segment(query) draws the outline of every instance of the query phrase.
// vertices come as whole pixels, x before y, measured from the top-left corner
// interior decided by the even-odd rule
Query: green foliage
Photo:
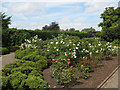
[[[102,35],[101,38],[105,39],[107,41],[111,42],[115,40],[116,39],[120,39],[120,23],[118,26],[114,27],[107,28],[105,32],[105,30],[102,31]]]
[[[3,36],[2,35],[3,39],[2,42],[3,46],[9,47],[7,46],[13,46],[18,45],[19,46],[26,41],[25,40],[25,39],[29,39],[34,36],[37,35],[38,35],[38,38],[41,38],[43,40],[51,39],[58,36],[58,34],[63,34],[67,35],[78,36],[79,38],[83,38],[87,37],[85,38],[93,37],[91,33],[77,32],[65,32],[55,31],[51,31],[37,30],[36,31],[30,30],[24,30],[20,29],[16,30],[8,29],[10,30],[6,30],[8,31],[2,34]]]
[[[11,71],[11,73],[14,73],[19,71],[24,74],[28,75],[31,71],[36,69],[36,68],[28,66],[20,66],[22,67],[13,68]]]
[[[4,47],[0,47],[1,50],[2,48],[2,55],[9,54],[10,53],[9,49]]]
[[[95,29],[91,27],[92,28],[85,28],[80,31],[82,32],[95,32]]]
[[[70,61],[70,59],[52,59],[52,64],[53,62],[52,67],[53,67],[51,73],[52,71],[52,76],[57,80],[59,85],[65,85],[71,82],[74,77],[74,72],[76,72],[76,71],[75,67],[74,69]]]
[[[23,57],[32,53],[36,50],[34,49],[26,48],[28,49],[22,50],[18,50],[14,53],[16,54],[15,57],[15,58],[22,59]]]
[[[111,43],[115,46],[120,46],[120,39],[116,39]]]
[[[70,28],[69,30],[70,32],[75,31],[75,28]]]
[[[10,47],[6,47],[8,48],[10,52],[14,52],[19,49],[21,48],[18,46],[8,46]]]
[[[107,41],[113,41],[115,39],[120,39],[119,35],[120,37],[120,15],[119,17],[120,13],[120,7],[117,7],[115,10],[114,7],[109,7],[104,9],[106,10],[102,13],[100,18],[104,19],[103,20],[103,22],[99,23],[99,25],[97,26],[102,27],[102,33],[101,34],[103,39],[105,39]]]
[[[4,13],[0,12],[0,26],[2,21],[2,29],[5,30],[9,28],[9,24],[11,24],[10,20],[11,22],[11,16],[7,17],[8,16]]]
[[[27,78],[27,75],[22,73],[18,71],[18,72],[13,73],[8,76],[10,83],[13,89],[19,89],[19,84],[20,86],[21,82]]]
[[[2,81],[2,88],[5,89],[25,89],[25,90],[27,89],[40,88],[38,89],[43,88],[49,88],[47,82],[45,82],[43,77],[42,74],[40,66],[41,67],[40,65],[38,68],[37,64],[39,64],[31,61],[27,61],[21,60],[20,61],[16,61],[10,64],[7,64],[2,70],[2,76],[3,74]]]
[[[22,82],[22,86],[29,87],[29,89],[36,89],[49,88],[47,82],[46,82],[42,79],[40,78],[42,77],[32,75],[28,75],[28,78]]]

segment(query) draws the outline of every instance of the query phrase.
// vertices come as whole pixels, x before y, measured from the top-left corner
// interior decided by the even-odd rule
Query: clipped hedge
[[[67,35],[78,36],[80,38],[86,38],[93,37],[92,34],[92,33],[77,32],[68,32],[54,31],[50,31],[38,30],[32,31],[34,30],[21,30],[23,29],[15,30],[10,29],[8,30],[6,31],[8,32],[3,32],[3,37],[6,37],[2,39],[3,46],[9,47],[7,46],[13,46],[18,45],[18,46],[22,44],[24,41],[25,43],[25,39],[29,39],[34,36],[37,35],[39,35],[37,36],[43,40],[51,39],[58,36],[58,34],[63,34]],[[99,36],[99,32],[95,35]],[[10,38],[7,38],[8,37]]]

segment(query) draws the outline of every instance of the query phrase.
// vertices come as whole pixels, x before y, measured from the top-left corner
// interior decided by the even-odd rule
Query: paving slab
[[[120,68],[109,78],[101,88],[120,88],[120,84],[119,86],[120,82],[119,84],[120,80],[120,76],[119,78],[120,74]]]
[[[0,58],[0,69],[2,69],[2,67],[3,67],[7,64],[11,63],[18,60],[19,59],[15,59],[15,53],[13,51],[12,53],[4,55],[1,55]]]

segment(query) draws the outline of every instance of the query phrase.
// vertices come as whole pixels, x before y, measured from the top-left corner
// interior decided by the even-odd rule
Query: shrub
[[[42,77],[36,76],[32,75],[34,76],[30,75],[29,74],[28,78],[21,83],[21,86],[28,87],[27,89],[36,89],[49,88],[47,82],[46,82],[42,79],[40,78]]]
[[[36,70],[32,70],[31,73],[27,74],[32,76],[35,75],[33,76],[38,76],[42,79],[44,79],[44,78],[41,74],[43,73],[41,73]]]
[[[32,70],[36,70],[36,68],[28,66],[20,66],[22,67],[14,68],[12,69],[11,72],[12,73],[19,71],[24,74],[28,75]]]
[[[4,90],[12,88],[11,83],[10,85],[9,78],[7,76],[3,76],[1,77],[2,81],[1,86],[2,84],[2,89]]]
[[[10,46],[7,48],[11,51],[9,52],[14,52],[19,49],[21,48],[18,46]]]
[[[10,52],[7,48],[3,47],[1,47],[2,49],[2,55],[9,54]]]
[[[18,88],[20,84],[22,81],[23,80],[27,78],[27,75],[23,74],[20,72],[16,72],[12,74],[11,74],[7,77],[8,76],[3,76],[2,79],[2,89],[20,89]]]
[[[15,53],[15,58],[21,59],[25,56],[30,54],[34,52],[32,51],[35,51],[35,49],[32,49],[28,48],[24,50],[17,50]]]
[[[42,68],[42,70],[48,67],[48,61],[43,59],[42,61],[42,59],[36,62],[36,68]]]

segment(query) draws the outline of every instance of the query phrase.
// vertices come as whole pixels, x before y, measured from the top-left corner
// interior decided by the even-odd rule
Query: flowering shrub
[[[39,42],[39,45],[42,45],[42,42],[43,42],[42,39],[38,39],[38,35],[35,36],[29,39],[25,39],[25,42],[21,44],[21,47],[22,49],[26,49],[26,48],[37,48]],[[41,44],[40,44],[41,43]]]
[[[52,64],[53,62],[52,67],[52,76],[57,80],[59,85],[65,85],[70,82],[71,82],[74,77],[74,72],[76,71],[71,62],[70,59],[52,59]]]
[[[51,59],[61,55],[68,55],[70,59],[74,59],[79,57],[79,51],[80,41],[79,43],[80,39],[79,38],[75,36],[71,36],[71,39],[70,36],[66,36],[62,34],[63,35],[57,35],[59,36],[55,38],[50,40],[48,43],[48,45],[47,52],[48,50],[47,56],[48,58],[52,58]]]
[[[112,43],[107,42],[107,44],[105,41],[101,41],[101,39],[99,38],[81,39],[75,36],[71,36],[67,35],[68,36],[62,35],[58,35],[58,37],[56,37],[53,39],[49,40],[48,44],[47,53],[47,58],[50,58],[52,61],[52,76],[57,80],[59,84],[66,84],[70,82],[74,77],[74,73],[78,70],[82,73],[83,73],[82,78],[86,79],[89,76],[85,73],[88,73],[94,71],[94,68],[96,64],[100,61],[103,56],[107,56],[112,54],[112,51],[114,54],[112,55],[114,55],[116,51],[113,46]],[[79,59],[80,61],[81,62],[77,64],[77,68],[74,68],[73,63],[74,62],[78,63],[77,62]]]

